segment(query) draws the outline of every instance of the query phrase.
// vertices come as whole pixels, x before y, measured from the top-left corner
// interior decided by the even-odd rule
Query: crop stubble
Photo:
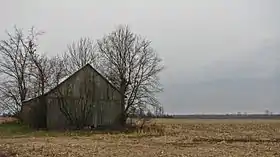
[[[0,147],[4,152],[9,153],[14,156],[70,156],[98,156],[102,157],[109,156],[143,157],[156,156],[223,156],[227,157],[234,156],[280,156],[280,120],[194,120],[172,119],[158,119],[154,121],[159,129],[149,128],[139,133],[119,134],[93,134],[85,136],[37,136],[17,137],[13,136],[7,137],[3,137],[0,141]]]

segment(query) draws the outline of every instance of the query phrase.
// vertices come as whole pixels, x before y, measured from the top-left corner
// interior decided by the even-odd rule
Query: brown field
[[[140,132],[111,134],[107,133],[78,133],[38,132],[25,132],[15,131],[15,128],[10,129],[11,133],[4,128],[0,129],[0,150],[13,156],[30,156],[34,157],[47,156],[69,156],[74,157],[91,156],[106,157],[113,156],[138,157],[177,156],[208,156],[217,157],[221,156],[228,157],[240,156],[257,157],[261,157],[265,156],[270,157],[275,156],[280,157],[280,120],[195,120],[159,119],[154,121],[157,124],[146,128]]]

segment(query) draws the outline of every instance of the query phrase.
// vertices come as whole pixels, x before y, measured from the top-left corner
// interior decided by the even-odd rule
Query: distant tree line
[[[129,117],[134,118],[140,117],[145,118],[173,118],[173,116],[168,114],[164,113],[163,108],[162,106],[159,106],[155,108],[153,113],[151,110],[146,110],[146,111],[142,109],[134,110],[135,111],[131,113],[130,112]]]

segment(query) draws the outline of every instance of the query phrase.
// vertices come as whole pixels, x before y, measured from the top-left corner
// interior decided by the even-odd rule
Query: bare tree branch
[[[81,38],[77,41],[72,43],[73,44],[68,45],[67,50],[64,54],[64,57],[67,62],[67,69],[69,73],[72,73],[79,69],[87,64],[90,64],[94,66],[96,65],[97,58],[97,54],[95,52],[95,45],[93,41],[89,38]]]

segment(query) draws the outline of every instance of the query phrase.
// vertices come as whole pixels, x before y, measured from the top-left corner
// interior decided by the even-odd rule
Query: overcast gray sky
[[[40,39],[40,50],[50,54],[56,54],[64,51],[67,44],[84,36],[88,36],[97,39],[110,32],[120,24],[128,24],[134,32],[138,33],[153,41],[152,45],[164,60],[166,68],[161,77],[165,90],[159,97],[167,112],[172,113],[234,113],[239,111],[244,112],[263,112],[267,109],[280,113],[280,0],[171,0],[96,0],[0,0],[0,39],[5,38],[5,30],[12,30],[14,25],[26,29],[33,26],[46,32]]]

